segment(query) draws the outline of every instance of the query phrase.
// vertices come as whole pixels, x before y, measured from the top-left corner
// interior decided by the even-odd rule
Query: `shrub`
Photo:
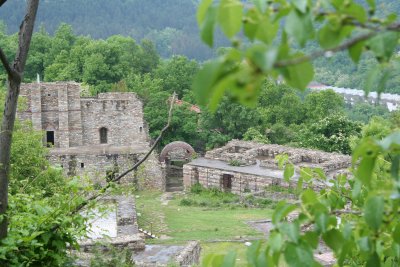
[[[204,191],[205,188],[199,183],[195,183],[197,184],[192,185],[190,189],[190,192],[195,194],[199,194]]]

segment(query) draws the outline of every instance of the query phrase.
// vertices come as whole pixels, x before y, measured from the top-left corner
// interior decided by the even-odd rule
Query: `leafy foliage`
[[[212,32],[217,25],[223,29],[229,27],[223,31],[232,42],[232,48],[218,59],[204,65],[195,80],[194,87],[200,100],[213,111],[226,91],[242,104],[252,106],[257,104],[262,85],[260,81],[266,76],[273,78],[283,77],[286,83],[302,91],[313,78],[312,59],[338,51],[347,50],[351,59],[357,64],[364,50],[369,49],[379,64],[368,75],[365,87],[367,93],[373,88],[383,93],[389,76],[388,67],[392,66],[392,59],[398,45],[400,28],[395,14],[378,14],[375,0],[367,1],[365,6],[356,1],[276,1],[253,0],[252,4],[244,5],[240,15],[236,16],[236,21],[221,16],[221,12],[212,11],[222,9],[232,13],[242,2],[237,0],[226,1],[232,5],[224,5],[224,1],[202,0],[198,12],[198,20],[204,42],[212,44]],[[272,219],[274,226],[265,249],[260,243],[253,244],[248,251],[248,266],[322,266],[313,256],[321,240],[333,252],[339,266],[397,266],[400,260],[398,237],[399,173],[400,132],[394,132],[382,140],[366,137],[359,141],[353,150],[351,174],[340,174],[333,178],[324,174],[322,170],[303,167],[298,171],[299,204],[289,204],[283,201],[276,206]],[[362,126],[348,120],[329,105],[335,103],[335,99],[313,96],[304,101],[310,120],[321,120],[319,124],[309,123],[309,134],[316,133],[317,139],[310,138],[306,141],[345,152],[350,152],[349,142],[342,142],[349,136],[344,133],[357,134]],[[235,253],[224,255],[210,255],[206,260],[207,266],[235,266]],[[295,174],[294,165],[283,155],[279,165],[284,167],[284,180],[290,180]],[[312,42],[322,48],[322,52],[310,52],[308,57],[297,50]],[[258,27],[275,24],[282,29],[257,35]],[[251,45],[242,46],[234,37],[241,29]],[[322,113],[317,104],[329,112]],[[292,220],[287,220],[289,214]]]

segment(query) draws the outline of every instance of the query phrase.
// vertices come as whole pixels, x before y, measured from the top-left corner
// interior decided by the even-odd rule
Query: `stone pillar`
[[[42,127],[42,122],[41,95],[41,90],[40,83],[38,83],[37,86],[32,86],[30,90],[31,92],[31,104],[32,120],[32,124],[34,129],[39,131],[43,130]]]
[[[68,148],[69,146],[69,139],[68,106],[68,87],[61,86],[58,90],[58,97],[59,119],[59,130],[58,135],[55,136],[58,137],[58,143],[60,148]]]
[[[188,191],[192,185],[192,167],[189,165],[185,164],[183,167],[183,181],[184,191]]]

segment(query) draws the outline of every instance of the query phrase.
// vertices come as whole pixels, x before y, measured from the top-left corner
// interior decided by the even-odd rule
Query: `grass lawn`
[[[248,226],[245,221],[271,218],[271,209],[250,208],[226,206],[216,207],[183,206],[179,204],[184,197],[183,195],[177,195],[166,205],[161,205],[160,196],[160,192],[139,192],[136,201],[139,225],[143,228],[148,229],[151,221],[154,234],[160,236],[165,235],[171,238],[164,240],[152,240],[152,242],[182,243],[188,240],[198,240],[203,242],[213,240],[229,240],[238,239],[242,237],[257,238],[262,238],[263,234]],[[239,246],[244,246],[241,242]]]

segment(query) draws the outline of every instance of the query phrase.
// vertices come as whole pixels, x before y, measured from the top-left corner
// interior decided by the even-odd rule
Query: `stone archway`
[[[165,146],[163,150],[161,151],[160,156],[159,158],[160,162],[166,162],[169,160],[183,160],[190,161],[195,152],[195,151],[192,146],[185,142],[179,141],[175,141]]]
[[[183,165],[191,160],[194,154],[195,154],[195,150],[187,143],[180,141],[175,141],[165,146],[163,150],[161,151],[159,159],[165,171],[166,183],[166,191],[174,191],[183,190]]]

